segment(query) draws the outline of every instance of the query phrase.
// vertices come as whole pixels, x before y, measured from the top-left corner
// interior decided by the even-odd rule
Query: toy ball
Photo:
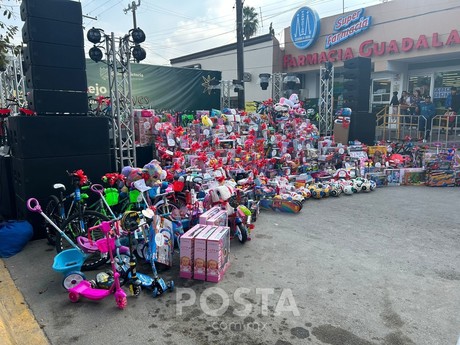
[[[357,193],[361,192],[363,184],[363,181],[358,179],[354,179],[353,182],[353,187],[356,193]]]
[[[345,185],[344,187],[343,185],[343,193],[346,195],[352,195],[354,194],[354,190],[353,186],[349,185]]]
[[[342,192],[342,187],[339,183],[335,182],[330,185],[331,188],[330,193],[331,196],[336,197],[340,196],[340,195]]]
[[[371,184],[369,180],[364,180],[362,186],[361,190],[364,192],[370,192],[371,190]]]
[[[369,180],[370,186],[370,190],[373,191],[376,189],[377,185],[375,181],[371,180]]]
[[[321,188],[321,189],[323,193],[323,197],[328,197],[330,194],[331,189],[330,185],[326,184],[319,184],[318,187]]]

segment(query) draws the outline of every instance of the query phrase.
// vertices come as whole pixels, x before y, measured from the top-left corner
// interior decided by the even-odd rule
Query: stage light
[[[96,62],[98,62],[102,60],[103,56],[102,50],[98,47],[94,45],[89,51],[89,55],[90,59]]]
[[[136,28],[131,30],[131,36],[133,41],[136,45],[144,42],[146,38],[144,31],[139,28]]]
[[[270,78],[270,74],[268,73],[261,73],[260,75],[259,73],[260,85],[262,89],[263,90],[267,90],[269,83]]]
[[[300,85],[300,79],[295,75],[289,74],[284,77],[283,82],[287,87],[287,89],[292,90],[293,90],[299,87]]]
[[[146,57],[146,51],[139,45],[135,45],[132,50],[132,54],[136,62],[139,62],[145,59]]]
[[[88,30],[87,34],[87,38],[91,43],[96,44],[101,42],[102,36],[102,31],[101,29],[97,29],[93,27],[92,29]]]

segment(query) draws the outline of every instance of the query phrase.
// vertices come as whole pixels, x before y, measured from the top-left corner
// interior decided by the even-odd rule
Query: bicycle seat
[[[63,189],[61,190],[65,191],[66,189],[66,188],[64,184],[60,183],[57,183],[53,185],[53,188],[57,190]]]

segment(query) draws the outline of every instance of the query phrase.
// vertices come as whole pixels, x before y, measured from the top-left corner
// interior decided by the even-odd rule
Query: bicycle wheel
[[[247,241],[248,237],[248,230],[246,226],[242,223],[236,225],[236,234],[240,243],[244,243]]]
[[[58,227],[61,225],[62,220],[60,214],[60,208],[61,204],[60,203],[59,198],[54,195],[50,195],[45,205],[44,212]],[[55,246],[58,233],[54,227],[47,221],[43,219],[43,226],[46,232],[46,237],[49,244]]]
[[[94,211],[86,210],[81,217],[76,213],[71,215],[67,220],[62,223],[61,229],[75,244],[77,236],[88,236],[88,229],[100,223],[101,222],[109,219],[108,217],[100,213]],[[82,270],[90,270],[95,269],[107,262],[107,255],[102,255],[99,251],[95,251],[87,254],[85,261],[82,266]],[[71,248],[71,244],[67,242],[65,238],[58,234],[56,245],[56,249],[58,253],[63,250]],[[91,232],[90,236],[93,241],[103,238],[105,236],[99,229]]]

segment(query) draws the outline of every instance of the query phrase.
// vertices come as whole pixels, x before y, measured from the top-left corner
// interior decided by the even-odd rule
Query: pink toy
[[[194,267],[193,278],[199,280],[206,280],[206,273],[207,251],[207,240],[211,234],[219,227],[213,226],[208,226],[200,232],[195,238],[194,245]]]
[[[116,303],[119,309],[124,309],[127,305],[127,297],[120,285],[120,274],[117,272],[113,254],[114,243],[110,236],[111,224],[117,220],[111,221],[103,221],[100,225],[90,228],[89,231],[92,231],[96,229],[100,229],[104,233],[106,238],[101,240],[96,241],[96,244],[101,253],[109,253],[112,270],[114,273],[114,282],[109,290],[101,289],[97,289],[92,287],[90,282],[84,280],[74,287],[69,289],[69,298],[73,303],[78,302],[81,296],[91,300],[101,300],[113,293],[114,293]]]
[[[206,225],[197,224],[192,228],[182,235],[180,239],[180,277],[189,279],[193,277],[194,250],[194,244],[195,238],[201,231],[207,227]]]
[[[214,282],[219,282],[223,277],[225,272],[230,265],[229,257],[230,251],[230,231],[228,227],[220,227],[207,239],[207,272],[206,270],[207,281]]]

